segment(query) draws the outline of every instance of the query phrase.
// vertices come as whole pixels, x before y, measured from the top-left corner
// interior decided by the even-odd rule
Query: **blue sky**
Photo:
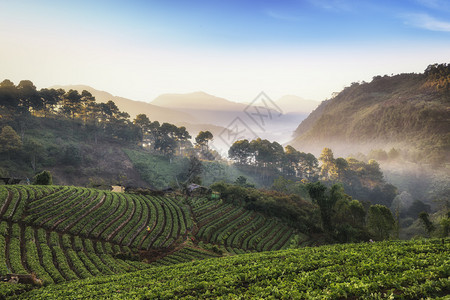
[[[369,80],[376,75],[407,72],[422,72],[429,63],[450,62],[450,0],[382,0],[376,1],[352,0],[226,1],[211,0],[207,1],[118,1],[20,1],[0,0],[0,79],[9,78],[17,83],[22,79],[31,79],[39,88],[57,84],[85,84],[122,96],[140,100],[150,101],[161,93],[203,91],[235,101],[250,101],[262,90],[274,99],[289,93],[320,101],[354,81]]]

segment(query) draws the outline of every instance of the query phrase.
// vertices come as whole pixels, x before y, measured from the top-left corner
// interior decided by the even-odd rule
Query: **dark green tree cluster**
[[[178,127],[169,123],[160,124],[157,120],[152,122],[145,114],[138,114],[134,120],[133,123],[140,128],[143,145],[159,152],[165,156],[170,157],[176,155],[191,154],[192,144],[189,140],[191,136],[184,126]]]
[[[322,227],[327,234],[336,241],[343,242],[367,241],[370,237],[377,240],[382,240],[390,238],[394,229],[395,222],[391,211],[386,207],[382,205],[376,204],[369,207],[367,212],[360,201],[353,199],[345,193],[342,185],[335,184],[329,189],[319,181],[314,183],[308,183],[307,186],[310,196],[313,201],[319,208]]]
[[[252,168],[261,178],[266,180],[267,182],[274,179],[280,175],[304,178],[314,178],[318,164],[318,160],[310,153],[299,152],[291,146],[288,146],[284,149],[278,142],[271,142],[265,139],[258,138],[249,142],[247,139],[239,140],[233,143],[228,152],[228,157],[238,165]]]

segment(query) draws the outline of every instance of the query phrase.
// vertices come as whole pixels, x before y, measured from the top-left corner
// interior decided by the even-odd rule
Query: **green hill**
[[[393,147],[412,152],[416,152],[415,159],[427,162],[449,161],[450,135],[448,130],[450,103],[450,65],[430,65],[423,74],[403,74],[392,76],[375,76],[370,83],[354,83],[329,100],[325,101],[302,122],[295,132],[292,145],[298,149],[311,148],[320,149],[324,147],[330,147],[337,152],[344,155],[360,151],[367,152],[371,149],[383,149],[387,151]]]
[[[191,262],[174,266],[153,268],[125,274],[74,281],[59,285],[53,285],[21,294],[20,299],[53,299],[76,298],[131,299],[214,299],[218,298],[231,299],[251,298],[266,299],[391,299],[395,298],[412,299],[426,298],[443,299],[449,294],[450,240],[436,240],[401,242],[384,242],[338,245],[259,253],[253,253],[218,259],[210,259],[199,262]]]

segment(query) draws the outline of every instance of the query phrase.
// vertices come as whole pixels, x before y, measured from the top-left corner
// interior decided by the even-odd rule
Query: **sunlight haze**
[[[274,99],[291,94],[314,100],[321,101],[355,81],[363,80],[370,81],[373,76],[395,73],[421,72],[431,63],[448,61],[450,57],[450,7],[446,1],[328,1],[324,0],[284,1],[92,1],[64,2],[48,1],[4,1],[0,3],[1,46],[0,75],[17,83],[23,79],[32,80],[38,88],[61,84],[86,84],[119,96],[149,102],[164,93],[185,93],[201,91],[237,102],[249,102],[262,90]]]

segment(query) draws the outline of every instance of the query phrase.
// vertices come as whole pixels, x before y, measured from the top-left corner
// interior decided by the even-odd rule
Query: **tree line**
[[[31,116],[46,118],[58,118],[72,121],[72,131],[81,126],[96,143],[99,138],[110,139],[143,145],[167,157],[184,154],[188,155],[197,150],[204,158],[215,159],[208,149],[208,142],[213,139],[213,135],[208,131],[201,131],[196,138],[195,146],[190,142],[191,136],[184,126],[178,128],[175,124],[165,123],[160,124],[157,120],[152,122],[145,114],[138,114],[135,119],[131,121],[129,113],[120,110],[114,102],[98,103],[93,95],[84,89],[81,93],[72,89],[66,91],[62,89],[45,88],[38,90],[30,80],[22,80],[16,85],[7,79],[0,83],[0,107],[1,113],[6,120],[21,119],[20,123],[17,127],[22,137],[27,122]],[[16,140],[12,128],[8,127],[1,137],[12,141]],[[22,145],[16,141],[13,146],[0,147],[0,151],[15,150]]]
[[[355,198],[377,204],[385,205],[389,207],[397,194],[396,187],[385,182],[379,165],[373,158],[366,163],[353,158],[335,158],[331,148],[324,148],[318,159],[311,153],[302,152],[289,145],[283,148],[279,143],[258,138],[251,141],[245,139],[234,142],[228,152],[228,156],[237,166],[251,171],[262,180],[265,185],[275,184],[279,186],[284,185],[287,191],[287,185],[293,185],[296,181],[313,182],[322,181],[328,186],[338,183],[342,183],[346,193]]]

